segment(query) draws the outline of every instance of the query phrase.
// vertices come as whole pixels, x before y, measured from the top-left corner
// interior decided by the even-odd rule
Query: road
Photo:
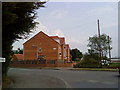
[[[74,71],[66,69],[60,69],[55,70],[51,69],[26,69],[14,68],[10,68],[9,72],[8,73],[11,78],[14,79],[14,85],[13,83],[12,88],[118,88],[118,72],[114,72],[98,71]]]

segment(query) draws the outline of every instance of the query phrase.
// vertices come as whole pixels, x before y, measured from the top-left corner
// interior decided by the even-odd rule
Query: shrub
[[[120,63],[109,63],[111,64],[107,67],[119,68],[118,67],[120,68]]]
[[[82,60],[77,64],[73,67],[78,68],[96,68],[100,67],[99,58],[100,57],[96,54],[92,55],[88,54],[85,54],[83,58],[83,60]]]

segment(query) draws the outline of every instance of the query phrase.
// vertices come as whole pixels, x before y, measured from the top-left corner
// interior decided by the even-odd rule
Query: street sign
[[[5,62],[5,58],[0,57],[0,62]]]

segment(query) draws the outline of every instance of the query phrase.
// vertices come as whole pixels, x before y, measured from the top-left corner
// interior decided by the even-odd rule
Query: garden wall
[[[10,66],[11,67],[71,67],[74,65],[72,63],[68,63],[66,62],[62,63],[58,63],[57,60],[14,60],[16,61],[11,61]]]

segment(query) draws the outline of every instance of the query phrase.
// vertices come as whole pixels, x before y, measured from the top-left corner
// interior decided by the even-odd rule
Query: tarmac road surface
[[[34,69],[30,69],[14,68],[10,68],[8,74],[14,81],[12,88],[118,88],[118,72],[114,72],[100,71],[74,71],[66,69]]]

